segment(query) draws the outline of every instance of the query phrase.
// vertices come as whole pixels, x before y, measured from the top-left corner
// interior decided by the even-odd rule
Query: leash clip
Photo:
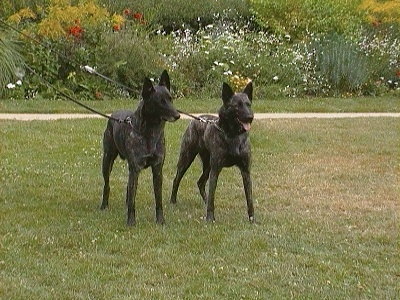
[[[209,120],[199,117],[198,120],[203,123],[209,123]]]
[[[124,119],[123,122],[129,124],[133,129],[132,118],[130,117],[126,117],[125,121]]]
[[[81,66],[81,69],[83,69],[89,73],[91,74],[95,73],[95,69],[87,65],[85,66]]]

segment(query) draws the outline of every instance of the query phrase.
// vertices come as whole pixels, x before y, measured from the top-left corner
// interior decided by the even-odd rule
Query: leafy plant
[[[350,33],[356,28],[360,26],[362,18],[360,13],[357,9],[356,2],[344,0],[335,1],[329,0],[308,0],[304,1],[290,0],[278,0],[274,1],[266,0],[250,0],[252,11],[256,17],[256,19],[260,26],[271,32],[278,34],[288,35],[295,39],[302,39],[308,32],[319,33],[335,32],[342,33]]]
[[[104,5],[112,12],[121,12],[128,7],[134,12],[142,12],[147,19],[149,13],[154,15],[152,19],[153,24],[161,26],[166,32],[174,31],[180,29],[184,29],[185,26],[197,30],[202,27],[213,22],[215,16],[224,13],[231,20],[235,20],[238,14],[246,17],[250,17],[249,5],[247,0],[233,0],[217,1],[213,0],[191,1],[190,4],[185,0],[179,0],[157,1],[152,0],[138,1],[124,0],[120,1],[100,0],[98,2]]]
[[[341,36],[335,35],[331,36],[328,36],[319,43],[316,48],[316,62],[318,70],[326,77],[329,83],[333,86],[336,93],[350,92],[354,92],[360,89],[361,86],[366,83],[369,77],[369,62],[366,56],[358,49],[356,45]]]
[[[165,67],[163,62],[163,58],[161,54],[157,52],[158,37],[151,37],[147,32],[131,28],[115,33],[107,32],[102,35],[102,39],[103,43],[98,46],[95,51],[95,56],[103,58],[96,61],[96,66],[100,72],[127,86],[132,89],[136,89],[139,95],[144,76],[157,76],[161,69]]]
[[[13,84],[17,79],[21,79],[22,75],[17,76],[16,71],[22,67],[23,62],[23,58],[20,52],[20,48],[15,40],[12,39],[12,35],[0,29],[0,96],[2,96],[6,90],[6,86],[10,83]]]
[[[367,20],[372,23],[376,26],[378,26],[382,23],[395,23],[400,24],[400,2],[395,0],[362,0],[358,8],[367,12]]]

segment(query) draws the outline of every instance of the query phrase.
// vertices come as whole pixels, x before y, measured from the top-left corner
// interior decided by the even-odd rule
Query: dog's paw
[[[249,222],[252,224],[256,224],[256,220],[254,216],[250,216],[249,218]]]
[[[136,221],[133,219],[128,219],[127,222],[127,226],[130,227],[134,227],[136,225]]]
[[[206,218],[205,218],[207,222],[212,223],[213,223],[215,222],[215,218],[213,213],[207,213],[207,214]]]
[[[166,224],[164,223],[166,223],[164,218],[158,218],[157,217],[156,222],[158,225],[162,225],[162,226]]]

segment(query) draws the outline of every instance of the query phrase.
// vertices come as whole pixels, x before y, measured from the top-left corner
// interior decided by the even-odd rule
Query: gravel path
[[[307,118],[330,119],[343,118],[376,117],[400,117],[400,113],[255,113],[255,119],[292,119]],[[93,114],[18,114],[0,113],[0,120],[17,120],[21,121],[42,120],[74,119],[91,118],[102,118],[101,116]],[[182,119],[188,119],[189,117],[182,115],[181,116]],[[197,116],[201,114],[199,114],[193,114]]]

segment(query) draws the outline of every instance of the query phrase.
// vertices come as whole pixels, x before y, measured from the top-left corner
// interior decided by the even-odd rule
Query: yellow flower
[[[34,19],[36,18],[36,14],[29,8],[23,8],[18,12],[12,15],[8,18],[8,21],[13,23],[18,24],[24,19]]]

